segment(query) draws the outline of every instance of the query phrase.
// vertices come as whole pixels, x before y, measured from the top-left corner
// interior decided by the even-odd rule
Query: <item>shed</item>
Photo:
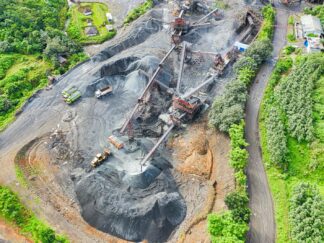
[[[319,18],[309,15],[305,15],[301,17],[301,21],[303,33],[304,38],[305,37],[310,34],[313,34],[319,36],[323,33],[323,31]]]
[[[67,59],[60,55],[58,57],[58,61],[61,65],[65,65],[67,63]]]
[[[85,16],[87,16],[92,15],[92,10],[89,8],[85,8],[83,12]]]
[[[85,34],[88,36],[94,36],[98,35],[98,31],[96,27],[92,26],[90,27],[86,27],[85,30]]]

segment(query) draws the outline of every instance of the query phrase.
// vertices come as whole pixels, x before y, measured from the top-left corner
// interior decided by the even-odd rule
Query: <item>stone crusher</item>
[[[218,10],[217,8],[213,10],[200,19],[194,23],[191,23],[184,18],[183,16],[187,11],[191,9],[191,3],[186,3],[188,4],[183,5],[178,16],[174,20],[172,24],[172,27],[173,31],[171,36],[171,40],[173,44],[178,45],[182,42],[182,36],[186,34],[192,29],[196,27],[206,26],[211,24],[209,22],[205,23],[203,21],[205,20],[213,14],[217,12]]]

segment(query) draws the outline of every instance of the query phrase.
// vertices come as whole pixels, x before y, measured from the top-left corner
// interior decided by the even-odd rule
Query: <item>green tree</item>
[[[295,241],[299,243],[306,242],[324,242],[324,202],[321,196],[317,187],[308,183],[299,183],[293,190],[293,194],[290,200],[290,206],[289,217],[292,227],[292,236]]]
[[[248,222],[250,217],[251,211],[248,206],[249,200],[248,196],[247,195],[244,191],[236,191],[227,195],[225,199],[225,203],[230,210],[234,220],[237,222]]]

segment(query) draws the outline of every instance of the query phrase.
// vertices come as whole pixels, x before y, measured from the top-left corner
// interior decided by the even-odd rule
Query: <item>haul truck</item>
[[[113,88],[112,90],[112,86],[109,85],[101,89],[99,89],[95,92],[96,98],[99,98],[97,99],[101,98],[101,97],[106,95],[112,92]]]
[[[72,94],[65,99],[65,101],[67,104],[71,104],[73,103],[81,97],[81,92],[78,90],[76,90],[76,91],[72,93]]]

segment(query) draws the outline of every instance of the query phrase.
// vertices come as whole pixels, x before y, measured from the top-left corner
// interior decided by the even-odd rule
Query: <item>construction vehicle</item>
[[[100,165],[111,155],[111,151],[108,149],[104,149],[103,153],[98,153],[91,162],[91,166],[94,168]]]
[[[109,85],[101,89],[98,89],[95,93],[96,98],[100,99],[102,97],[112,92],[112,90],[113,90],[111,85]]]
[[[123,148],[124,147],[124,143],[118,139],[118,138],[113,135],[112,134],[109,138],[108,136],[108,141],[112,144],[119,150]]]
[[[70,96],[76,91],[79,90],[75,87],[77,86],[71,86],[71,87],[62,91],[62,95],[64,99],[68,98]]]
[[[65,99],[65,102],[70,105],[71,104],[73,103],[81,97],[81,92],[78,90],[77,90],[74,92],[69,96]]]

